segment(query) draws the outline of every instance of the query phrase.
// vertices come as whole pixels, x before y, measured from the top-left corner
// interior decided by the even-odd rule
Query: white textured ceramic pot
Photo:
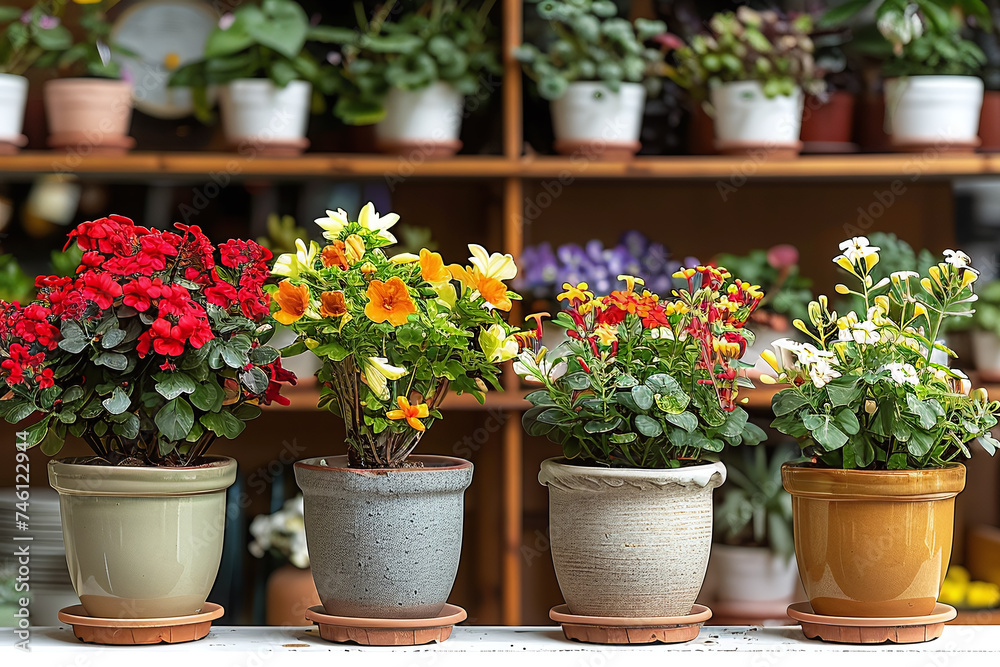
[[[2,152],[12,152],[23,145],[22,129],[28,90],[28,80],[22,76],[0,73],[0,150],[7,146],[11,149]]]
[[[314,581],[325,610],[331,615],[366,618],[426,618],[438,616],[447,601],[455,581],[461,552],[464,517],[464,492],[472,482],[473,463],[459,458],[420,455],[407,458],[412,467],[393,469],[349,469],[346,456],[317,457],[294,463],[295,480],[303,492],[305,529]]]
[[[713,514],[712,491],[726,480],[726,470],[722,462],[676,469],[630,469],[589,467],[565,463],[565,459],[548,459],[542,463],[538,481],[549,488],[549,518],[551,551],[559,587],[572,615],[633,618],[674,617],[689,614],[703,584],[711,546]]]
[[[210,457],[206,465],[185,468],[119,467],[80,464],[75,458],[48,462],[49,484],[58,491],[67,563],[73,585],[88,615],[105,618],[159,618],[189,615],[200,612],[215,581],[221,560],[225,523],[226,489],[236,481],[237,462],[229,457]]]
[[[312,87],[310,83],[303,81],[291,81],[282,89],[267,79],[237,79],[221,87],[219,99],[224,132],[228,143],[240,150],[251,148],[277,153],[287,151],[291,154],[299,153],[308,146],[306,134],[311,104]]]
[[[392,87],[385,99],[385,118],[375,126],[377,146],[383,152],[405,155],[417,150],[424,157],[446,157],[455,154],[461,147],[460,135],[463,112],[463,95],[448,83],[439,81],[419,90],[404,90]]]
[[[978,130],[984,92],[984,82],[976,76],[934,76],[928,75],[888,79],[884,88],[887,126],[893,148],[900,150],[923,150],[931,148],[941,151],[972,151],[979,145]]]
[[[122,153],[132,148],[136,142],[128,135],[132,116],[132,86],[128,81],[91,78],[67,78],[47,81],[43,87],[45,109],[49,132],[48,143],[51,147],[76,149],[81,155],[93,153]]]
[[[765,94],[762,84],[756,80],[722,84],[711,89],[711,103],[715,110],[715,124],[716,149],[725,154],[736,154],[751,151],[761,151],[773,156],[796,154],[801,150],[800,133],[804,99],[802,91],[797,87],[793,95],[779,95],[769,99]]]
[[[713,580],[715,599],[726,604],[748,605],[758,603],[792,602],[798,585],[799,574],[794,556],[786,559],[764,547],[751,547],[714,544],[711,553],[708,578]]]
[[[569,85],[565,95],[551,102],[551,107],[556,151],[567,156],[584,150],[588,157],[599,159],[620,159],[632,157],[641,148],[640,137],[646,94],[644,86],[637,83],[622,83],[618,91],[614,92],[603,83],[591,82],[574,82]]]
[[[991,382],[1000,381],[1000,338],[993,332],[975,330],[971,332],[971,343],[975,366],[981,379]]]

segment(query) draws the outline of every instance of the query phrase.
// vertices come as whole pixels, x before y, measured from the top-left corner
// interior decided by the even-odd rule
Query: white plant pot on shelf
[[[268,79],[237,79],[221,87],[219,100],[225,136],[229,144],[241,151],[253,149],[259,154],[278,155],[299,155],[309,144],[306,134],[311,103],[312,85],[304,81],[291,81],[283,88],[279,88]]]
[[[749,606],[766,603],[786,604],[792,602],[798,586],[799,576],[794,556],[787,561],[767,548],[737,546],[715,543],[712,547],[705,589],[711,588],[713,600],[724,604]]]
[[[26,144],[26,139],[22,134],[28,88],[28,80],[22,76],[7,74],[0,74],[0,154],[8,154],[13,153]]]
[[[800,133],[804,99],[801,89],[796,88],[793,95],[779,95],[770,99],[765,95],[762,84],[757,81],[730,82],[713,88],[710,94],[715,113],[715,132],[717,149],[724,154],[740,154],[763,151],[765,155],[776,157],[790,157],[798,154],[801,149]]]
[[[887,79],[885,84],[886,126],[894,149],[904,151],[909,150],[918,151],[931,148],[943,152],[972,151],[979,145],[978,128],[984,93],[983,80],[972,76],[937,76],[928,75]]]
[[[461,148],[460,133],[462,124],[464,96],[451,85],[445,82],[438,81],[427,87],[417,90],[390,89],[385,101],[386,117],[375,126],[377,147],[383,152],[407,155],[417,150],[424,157],[447,157],[455,154]]]
[[[976,368],[981,379],[990,382],[1000,381],[1000,338],[993,332],[975,330],[971,332],[972,336],[971,341],[974,360]]]
[[[645,88],[639,83],[621,83],[618,91],[614,92],[603,83],[591,82],[574,82],[569,85],[565,95],[551,102],[551,107],[556,151],[568,156],[583,150],[589,159],[628,159],[635,155],[641,147],[640,136],[646,96]]]

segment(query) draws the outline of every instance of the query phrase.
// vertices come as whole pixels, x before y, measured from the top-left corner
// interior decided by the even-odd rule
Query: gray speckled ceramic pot
[[[98,466],[77,464],[73,458],[48,462],[49,483],[59,494],[67,563],[74,588],[88,614],[105,618],[157,618],[190,615],[200,612],[214,583],[220,564],[224,537],[226,489],[236,481],[237,462],[229,457],[211,457],[205,466],[176,468]]]
[[[706,572],[711,545],[713,512],[712,491],[726,480],[726,470],[722,462],[675,469],[609,469],[567,464],[564,459],[548,459],[542,463],[538,481],[549,489],[549,515],[551,551],[558,583],[571,613],[585,616],[640,618],[679,616],[689,614],[702,586]]]
[[[471,483],[474,467],[468,460],[439,456],[412,456],[407,460],[424,467],[393,469],[349,469],[346,455],[305,459],[294,464],[296,480],[303,492],[306,534],[315,584],[326,611],[332,615],[369,618],[424,618],[438,615],[451,592],[457,572],[462,545],[465,491]]]

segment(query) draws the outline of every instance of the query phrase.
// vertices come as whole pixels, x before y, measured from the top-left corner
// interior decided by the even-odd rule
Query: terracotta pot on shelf
[[[807,97],[804,107],[801,131],[801,139],[804,145],[803,153],[836,153],[855,152],[858,146],[852,142],[855,104],[855,97],[846,91],[834,91],[825,103],[812,96]]]
[[[299,568],[289,563],[274,571],[268,578],[266,590],[267,605],[265,623],[272,626],[300,626],[313,625],[304,617],[308,608],[321,604],[310,568]]]
[[[216,578],[221,560],[225,523],[226,489],[236,481],[237,462],[229,457],[210,457],[206,465],[180,468],[102,466],[81,464],[76,458],[48,462],[49,481],[59,494],[67,564],[74,587],[87,614],[104,619],[140,619],[188,616],[201,612]]]
[[[64,148],[74,150],[84,156],[90,154],[123,154],[135,146],[135,140],[128,135],[132,114],[132,85],[126,81],[94,78],[68,78],[47,81],[44,85],[44,100],[49,133],[48,145],[53,148]]]
[[[932,613],[948,568],[953,542],[955,498],[965,485],[965,467],[958,463],[939,469],[882,471],[828,469],[786,463],[782,468],[783,486],[793,497],[794,542],[800,577],[813,611],[820,615],[871,618],[927,616]]]
[[[314,580],[326,614],[339,617],[393,619],[431,618],[441,613],[454,585],[461,552],[464,515],[464,493],[472,481],[473,463],[453,457],[411,455],[406,461],[421,466],[393,469],[349,469],[346,455],[307,459],[294,463],[295,478],[304,495],[304,520]]]
[[[551,552],[558,584],[571,614],[589,617],[648,618],[679,617],[690,614],[704,580],[711,546],[713,509],[712,490],[725,482],[726,470],[722,462],[675,469],[641,469],[599,468],[567,464],[564,459],[548,459],[542,463],[538,482],[548,487]]]
[[[631,160],[641,147],[640,138],[646,94],[644,86],[637,83],[621,83],[618,91],[613,91],[604,84],[596,82],[572,82],[563,96],[550,102],[555,138],[554,147],[557,153],[564,155],[579,155],[589,160]]]
[[[715,132],[714,121],[705,110],[701,104],[696,104],[691,112],[688,130],[688,150],[691,155],[714,155],[718,153],[715,146]]]
[[[987,90],[984,94],[983,104],[980,117],[979,131],[980,145],[979,150],[985,152],[993,152],[1000,151],[1000,91]]]

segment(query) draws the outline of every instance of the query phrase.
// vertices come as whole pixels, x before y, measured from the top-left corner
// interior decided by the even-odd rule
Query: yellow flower
[[[617,276],[617,280],[626,282],[626,292],[630,293],[634,291],[635,284],[641,285],[645,284],[644,280],[640,278],[624,274]]]
[[[386,412],[386,417],[391,420],[398,420],[405,419],[410,427],[418,431],[424,431],[425,427],[418,419],[429,417],[429,411],[428,407],[425,403],[414,406],[410,405],[408,400],[401,395],[397,399],[398,410],[394,410]]]
[[[312,271],[316,257],[319,253],[319,247],[316,242],[310,241],[308,248],[302,239],[296,239],[295,244],[298,252],[291,254],[282,254],[277,258],[271,271],[272,275],[294,278],[298,277],[303,271]]]
[[[166,69],[172,71],[178,68],[180,64],[180,56],[174,52],[170,52],[164,57],[163,64]]]
[[[517,341],[513,336],[509,336],[503,326],[499,324],[495,324],[481,330],[478,337],[480,345],[491,363],[501,363],[513,358],[517,355],[519,348]]]
[[[672,274],[672,277],[676,278],[685,279],[689,279],[693,277],[696,273],[695,269],[683,268]]]
[[[439,286],[449,283],[452,279],[451,274],[446,267],[440,254],[424,248],[420,250],[418,259],[420,263],[422,279],[434,286]]]
[[[594,294],[588,290],[589,286],[587,282],[580,282],[575,287],[566,281],[562,286],[564,291],[556,296],[559,301],[568,301],[572,307],[575,303],[579,304],[587,302],[593,299]]]
[[[501,310],[510,311],[512,304],[507,292],[507,286],[501,281],[515,278],[517,270],[511,255],[496,253],[490,254],[481,246],[471,243],[468,248],[472,254],[470,261],[472,265],[464,268],[456,264],[452,264],[448,268],[454,278],[473,291],[472,299],[479,293],[491,305]]]
[[[389,258],[390,263],[397,264],[404,264],[417,262],[421,259],[418,255],[411,253],[400,253]]]
[[[362,210],[359,215],[358,223],[364,228],[375,233],[388,244],[396,244],[396,238],[387,230],[397,223],[400,217],[395,213],[391,213],[381,216],[375,211],[373,204],[369,202]],[[330,240],[337,240],[342,231],[350,224],[347,212],[339,208],[336,212],[328,210],[326,218],[318,218],[314,221],[324,230],[324,237]]]
[[[306,285],[298,286],[294,285],[287,279],[280,282],[274,298],[280,309],[273,314],[274,319],[285,325],[289,325],[301,319],[308,308],[310,301],[309,289]]]
[[[366,292],[369,302],[365,308],[365,314],[373,321],[377,323],[389,321],[392,326],[398,326],[405,323],[409,314],[417,313],[417,309],[411,299],[405,283],[397,276],[393,276],[387,281],[372,280],[368,287]]]
[[[603,345],[611,346],[615,342],[617,341],[617,328],[608,324],[600,324],[594,329],[594,334]]]
[[[346,258],[353,264],[360,262],[365,253],[365,244],[362,238],[356,234],[351,234],[344,240]]]
[[[407,373],[407,369],[389,364],[387,358],[372,356],[366,361],[363,369],[365,382],[376,396],[383,401],[388,400],[390,396],[388,385],[388,380],[396,380],[402,377]]]
[[[835,287],[835,291],[839,294],[846,295],[850,293],[850,289],[846,285],[842,284],[837,284]]]

